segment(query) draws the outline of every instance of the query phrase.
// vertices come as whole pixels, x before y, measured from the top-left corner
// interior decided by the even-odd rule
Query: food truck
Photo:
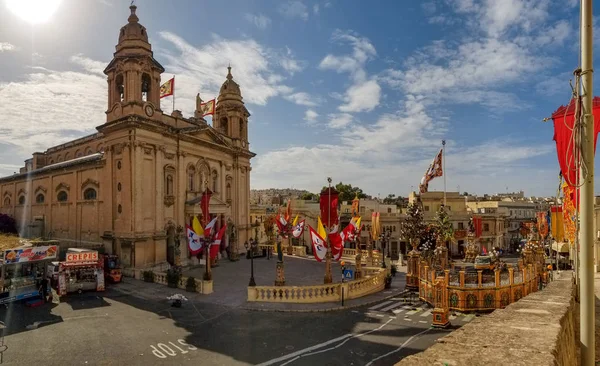
[[[55,245],[33,247],[35,246],[28,245],[16,248],[3,251],[3,255],[0,281],[0,304],[7,304],[11,302],[42,296],[44,293],[41,288],[43,281],[46,277],[47,263],[57,258],[58,247]]]
[[[68,248],[66,255],[66,260],[58,263],[58,270],[57,281],[54,285],[59,296],[67,295],[67,293],[80,292],[88,290],[105,291],[104,280],[104,262],[98,252],[93,250],[77,248]]]

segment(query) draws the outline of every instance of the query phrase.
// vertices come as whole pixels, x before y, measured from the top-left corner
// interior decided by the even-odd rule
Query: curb
[[[329,308],[321,309],[269,309],[261,308],[239,307],[239,309],[244,310],[262,312],[276,312],[299,313],[305,313],[328,312],[346,310],[374,304],[379,302],[384,301],[397,296],[405,294],[410,292],[410,290],[403,290],[395,294],[392,294],[380,299],[370,301],[365,303],[352,305],[348,306],[338,306]]]

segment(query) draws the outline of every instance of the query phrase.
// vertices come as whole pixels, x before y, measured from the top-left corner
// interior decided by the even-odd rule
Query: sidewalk
[[[251,261],[243,257],[238,262],[231,262],[223,259],[218,262],[219,266],[212,269],[213,283],[213,294],[203,295],[170,288],[166,286],[128,278],[121,284],[110,287],[116,291],[149,300],[154,299],[162,299],[174,293],[182,293],[191,301],[201,303],[207,303],[250,310],[265,311],[285,311],[294,312],[329,311],[357,307],[377,302],[387,298],[396,297],[404,291],[406,267],[398,267],[398,271],[392,282],[392,288],[362,298],[345,301],[343,308],[340,302],[333,303],[303,304],[247,302],[247,288],[250,277]],[[286,256],[284,260],[285,266],[286,286],[323,284],[325,264],[317,262],[313,259],[309,259]],[[257,285],[274,285],[276,259],[254,258],[254,277]],[[201,279],[205,271],[204,267],[184,270],[183,275]],[[341,269],[339,263],[332,263],[332,270],[334,282],[341,282]]]

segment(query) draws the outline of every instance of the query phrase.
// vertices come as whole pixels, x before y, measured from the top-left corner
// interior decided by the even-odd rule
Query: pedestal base
[[[418,290],[419,288],[419,279],[418,277],[411,274],[407,274],[406,277],[406,288],[412,290]]]
[[[277,262],[276,267],[276,279],[274,283],[275,286],[284,286],[285,284],[284,266],[284,262]]]
[[[444,309],[436,308],[432,311],[433,318],[432,322],[432,326],[438,328],[446,328],[450,326],[451,325],[449,319],[449,313],[448,309]]]

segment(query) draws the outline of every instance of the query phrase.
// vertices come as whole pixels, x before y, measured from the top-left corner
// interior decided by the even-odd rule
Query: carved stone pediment
[[[81,186],[83,190],[83,188],[89,185],[97,187],[99,186],[99,182],[90,178],[89,178],[83,182]]]
[[[44,195],[47,191],[47,189],[41,186],[39,186],[35,189],[34,193],[37,195],[40,191],[44,193]]]
[[[57,192],[64,190],[68,191],[70,190],[70,186],[67,184],[60,182],[62,183],[59,183],[55,190]]]
[[[21,188],[20,190],[19,188],[19,192],[18,190],[17,196],[24,195],[28,194],[27,193],[27,191],[25,189]]]
[[[8,192],[10,191],[5,191],[3,195],[3,197],[12,197],[12,193]]]

